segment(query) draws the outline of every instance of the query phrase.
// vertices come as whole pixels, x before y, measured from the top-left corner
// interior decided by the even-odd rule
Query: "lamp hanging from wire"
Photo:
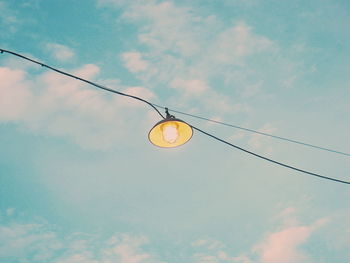
[[[171,148],[179,146],[184,144],[189,141],[192,137],[193,131],[192,127],[185,122],[179,119],[175,118],[175,116],[169,114],[168,110],[169,109],[165,108],[166,115],[165,119],[158,122],[149,132],[148,137],[151,143],[157,146],[164,148]]]
[[[92,85],[99,89],[138,100],[147,104],[153,108],[163,119],[163,120],[157,123],[150,131],[148,136],[151,143],[157,146],[167,148],[176,147],[182,145],[191,139],[193,133],[193,129],[220,142],[264,160],[299,172],[320,178],[350,185],[350,181],[345,181],[311,172],[283,163],[277,161],[245,149],[200,129],[170,115],[167,108],[165,108],[166,116],[165,118],[156,107],[164,108],[163,107],[152,103],[142,98],[111,89],[72,74],[65,72],[24,56],[18,53],[0,48],[0,54],[4,53],[8,53],[23,59],[47,68],[58,73]],[[249,129],[238,127],[244,130],[251,131],[272,137],[273,137],[313,147],[346,155],[350,155],[349,154],[320,147],[292,140],[277,136],[273,136],[265,133],[257,132]],[[187,113],[181,113],[186,115],[195,116]],[[227,125],[233,127],[237,127],[239,126]],[[199,117],[202,119],[208,119]],[[178,113],[182,112],[177,111]]]

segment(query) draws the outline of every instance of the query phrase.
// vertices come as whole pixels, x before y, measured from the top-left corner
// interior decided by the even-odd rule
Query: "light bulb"
[[[173,144],[174,143],[176,142],[179,136],[177,124],[173,122],[169,122],[165,124],[164,124],[162,128],[162,131],[163,139],[169,143]]]
[[[182,145],[191,139],[193,132],[192,127],[183,121],[179,119],[172,117],[168,117],[158,122],[149,132],[148,137],[151,143],[157,146],[167,148],[171,148],[176,147]]]

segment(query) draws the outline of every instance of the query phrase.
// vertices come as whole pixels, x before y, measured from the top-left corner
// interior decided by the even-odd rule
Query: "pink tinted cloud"
[[[143,60],[140,53],[138,52],[128,52],[123,54],[122,53],[122,58],[125,64],[126,68],[130,71],[134,73],[143,71],[147,70],[148,66],[148,65],[147,61]]]
[[[47,72],[38,75],[28,76],[25,71],[1,67],[0,72],[0,112],[0,122],[13,121],[24,125],[28,131],[55,136],[64,137],[79,144],[83,148],[101,150],[114,148],[131,126],[128,118],[142,103],[96,90],[77,80],[51,72]],[[72,73],[87,79],[94,79],[100,71],[96,65],[87,64]],[[150,91],[142,87],[130,87],[125,89],[125,92],[148,99],[153,98],[154,94]],[[139,117],[132,117],[135,121]]]
[[[171,84],[172,88],[178,89],[179,90],[183,92],[187,95],[191,96],[192,95],[198,95],[202,94],[209,89],[209,88],[207,84],[204,80],[198,79],[188,79],[188,80],[177,78]]]
[[[276,232],[269,234],[263,242],[253,249],[260,255],[260,262],[265,263],[280,263],[311,262],[311,260],[306,252],[301,249],[300,246],[305,243],[313,232],[328,221],[325,219],[320,219],[311,225],[307,226],[292,226],[288,227]]]
[[[46,46],[46,48],[56,60],[61,61],[67,61],[73,58],[75,54],[74,55],[74,51],[70,48],[64,45],[56,43],[47,43]]]
[[[19,119],[26,111],[31,101],[32,97],[32,93],[28,87],[28,83],[25,82],[25,72],[20,70],[13,70],[8,68],[0,67],[0,80],[1,78],[0,87],[0,121],[15,121]]]

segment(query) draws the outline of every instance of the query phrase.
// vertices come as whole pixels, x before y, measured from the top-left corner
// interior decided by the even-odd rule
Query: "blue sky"
[[[196,133],[190,142],[176,149],[162,149],[152,146],[147,139],[148,130],[160,119],[147,105],[108,93],[96,89],[6,54],[0,55],[0,262],[107,263],[220,263],[233,262],[241,263],[350,262],[350,192],[347,186],[310,177],[260,160]],[[198,1],[162,1],[88,0],[84,1],[2,0],[0,4],[0,47],[24,54],[45,63],[115,89],[147,99],[170,108],[342,151],[349,152],[350,77],[350,5],[348,1],[314,0],[310,1],[244,0]],[[291,144],[184,116],[175,116],[233,143],[282,162],[331,177],[349,181],[350,162],[349,157]]]

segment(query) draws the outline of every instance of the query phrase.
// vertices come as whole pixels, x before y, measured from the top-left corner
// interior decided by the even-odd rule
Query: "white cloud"
[[[284,228],[295,226],[299,224],[299,221],[297,220],[296,213],[297,212],[295,207],[289,206],[284,209],[276,216],[275,220],[281,221]]]
[[[9,24],[16,23],[17,21],[17,19],[10,10],[6,3],[2,1],[0,1],[0,9],[1,13],[0,18],[4,23]]]
[[[8,216],[12,216],[14,214],[15,210],[14,208],[10,208],[6,209],[6,215]]]
[[[265,143],[267,139],[265,136],[258,134],[253,134],[250,137],[249,141],[248,139],[248,145],[255,150],[263,151],[264,153],[268,155],[272,153],[273,151],[272,147]],[[262,127],[258,129],[258,132],[270,134],[273,134],[276,130],[276,128],[270,123],[265,123]]]
[[[0,80],[1,78],[0,87],[0,121],[16,121],[20,119],[24,115],[25,115],[28,108],[31,103],[32,98],[32,94],[29,88],[29,84],[26,80],[26,73],[21,70],[13,70],[4,67],[0,67]]]
[[[306,250],[303,250],[301,246],[306,243],[313,233],[328,222],[328,219],[322,218],[309,225],[301,224],[296,218],[296,209],[293,207],[287,207],[274,218],[279,226],[277,230],[269,232],[261,241],[254,245],[244,253],[237,254],[237,252],[231,253],[230,252],[226,245],[219,241],[207,238],[197,240],[191,244],[198,251],[194,255],[195,262],[202,263],[222,263],[226,262],[239,263],[278,263],[313,262],[312,257]]]
[[[257,245],[254,250],[259,254],[261,263],[278,263],[282,262],[286,263],[303,262],[313,262],[310,256],[299,247],[305,243],[312,233],[328,221],[324,219],[321,219],[308,226],[296,226],[288,227],[279,231],[271,233],[263,240],[261,244]]]
[[[250,78],[245,78],[246,71],[252,71],[248,66],[244,67],[247,58],[253,54],[270,53],[275,51],[273,42],[266,37],[258,34],[243,21],[234,22],[227,26],[218,18],[213,15],[204,16],[199,14],[196,9],[183,5],[178,5],[172,1],[133,1],[127,3],[123,1],[99,1],[99,5],[111,5],[122,6],[123,13],[122,18],[138,26],[138,39],[141,46],[139,50],[122,54],[126,68],[142,81],[142,85],[161,92],[165,103],[174,107],[180,107],[186,110],[194,101],[203,114],[209,113],[216,115],[230,114],[250,111],[245,101],[232,100],[232,86],[237,86],[237,80],[235,76],[239,76],[243,83],[239,83],[239,87],[243,87],[242,97],[253,97],[259,93],[261,83],[256,84],[246,83]],[[222,81],[222,85],[213,85],[219,77]],[[170,92],[162,92],[166,89]]]
[[[126,67],[128,68],[128,70],[134,73],[144,71],[148,68],[148,64],[147,61],[143,60],[140,53],[138,52],[128,52],[122,54],[122,57]]]
[[[143,87],[129,87],[123,90],[123,92],[127,94],[141,98],[150,101],[154,101],[152,100],[156,97],[154,93],[148,89],[147,89]],[[118,104],[126,108],[138,108],[146,106],[143,104],[145,103],[140,103],[140,101],[131,99],[130,100],[122,99],[123,100],[118,100]]]
[[[237,131],[239,132],[236,132],[227,139],[230,141],[234,141],[243,139],[246,135],[246,133],[242,131]]]
[[[97,0],[97,4],[100,6],[107,5],[111,5],[120,6],[126,4],[130,4],[130,1],[126,0]],[[132,2],[140,1],[141,0],[136,0]]]
[[[125,134],[131,133],[133,123],[140,125],[139,121],[142,117],[142,113],[131,121],[127,119],[142,103],[108,93],[103,92],[88,87],[79,81],[65,77],[53,72],[46,72],[40,75],[28,76],[25,71],[1,67],[0,72],[1,81],[0,86],[0,122],[12,121],[24,126],[28,130],[36,133],[64,137],[79,144],[82,148],[103,150],[113,148],[119,144]],[[89,79],[94,79],[99,72],[99,68],[91,63],[74,71],[73,74]],[[142,87],[127,87],[117,86],[119,90],[148,99],[155,98],[152,92]]]
[[[207,91],[208,91],[209,88],[207,83],[204,81],[200,79],[191,79],[187,80],[181,79],[174,79],[171,84],[171,87],[179,90],[185,93],[185,95],[189,96],[194,95],[200,95]]]
[[[75,55],[74,51],[70,48],[64,45],[56,43],[47,43],[46,46],[46,48],[56,60],[63,62],[65,62],[71,60],[74,56]]]
[[[28,224],[18,223],[11,220],[12,222],[5,224],[1,221],[0,230],[0,258],[7,262],[41,262],[64,263],[160,263],[160,260],[153,254],[144,250],[143,247],[149,243],[148,239],[143,236],[135,236],[127,234],[119,234],[113,235],[107,240],[100,239],[95,236],[88,236],[77,233],[61,236],[50,230],[48,224]]]
[[[194,37],[197,34],[187,26],[194,21],[201,18],[197,17],[193,17],[190,13],[188,8],[175,6],[173,2],[167,1],[156,3],[153,0],[148,2],[144,2],[131,5],[129,9],[124,13],[124,17],[134,21],[143,21],[145,22],[139,37],[140,42],[155,49],[158,54],[162,52],[171,50],[179,54],[186,56],[191,55],[198,50],[198,44],[196,44]]]
[[[245,86],[244,86],[242,91],[241,94],[243,98],[249,98],[254,96],[260,93],[261,91],[262,83],[260,82],[258,82],[253,84],[249,84]]]
[[[258,53],[265,50],[269,48],[273,45],[271,40],[265,37],[256,35],[252,33],[251,28],[247,26],[244,22],[240,22],[232,28],[230,28],[219,34],[214,45],[213,52],[213,57],[221,63],[226,64],[239,63],[242,57],[250,55],[254,53]]]
[[[8,35],[7,34],[16,32],[18,29],[18,25],[20,25],[22,21],[20,20],[18,15],[15,10],[4,1],[0,1],[0,29],[2,32],[2,36],[6,37]]]
[[[9,215],[5,214],[5,218],[0,218],[0,258],[9,262],[41,262],[66,263],[162,263],[158,256],[144,248],[151,246],[148,237],[141,235],[132,235],[125,233],[113,234],[108,238],[102,238],[96,235],[89,235],[81,233],[75,233],[60,235],[51,229],[47,223],[19,223],[12,219],[14,214]],[[187,262],[206,263],[289,263],[301,262],[305,263],[314,262],[312,256],[304,246],[314,233],[330,221],[325,218],[319,219],[310,224],[303,224],[296,219],[296,208],[287,206],[275,219],[273,230],[268,232],[256,245],[246,248],[244,252],[236,251],[220,241],[210,238],[197,239],[191,243],[192,260]]]
[[[43,228],[39,225],[35,224],[24,224],[12,223],[7,225],[0,225],[0,258],[6,260],[12,260],[16,259],[20,261],[28,258],[29,254],[34,253],[33,257],[37,258],[46,259],[51,256],[51,253],[61,247],[60,242],[56,238],[55,234]]]
[[[219,241],[208,238],[204,239],[199,239],[193,242],[192,241],[192,246],[195,247],[204,247],[209,250],[222,249],[224,245]]]

